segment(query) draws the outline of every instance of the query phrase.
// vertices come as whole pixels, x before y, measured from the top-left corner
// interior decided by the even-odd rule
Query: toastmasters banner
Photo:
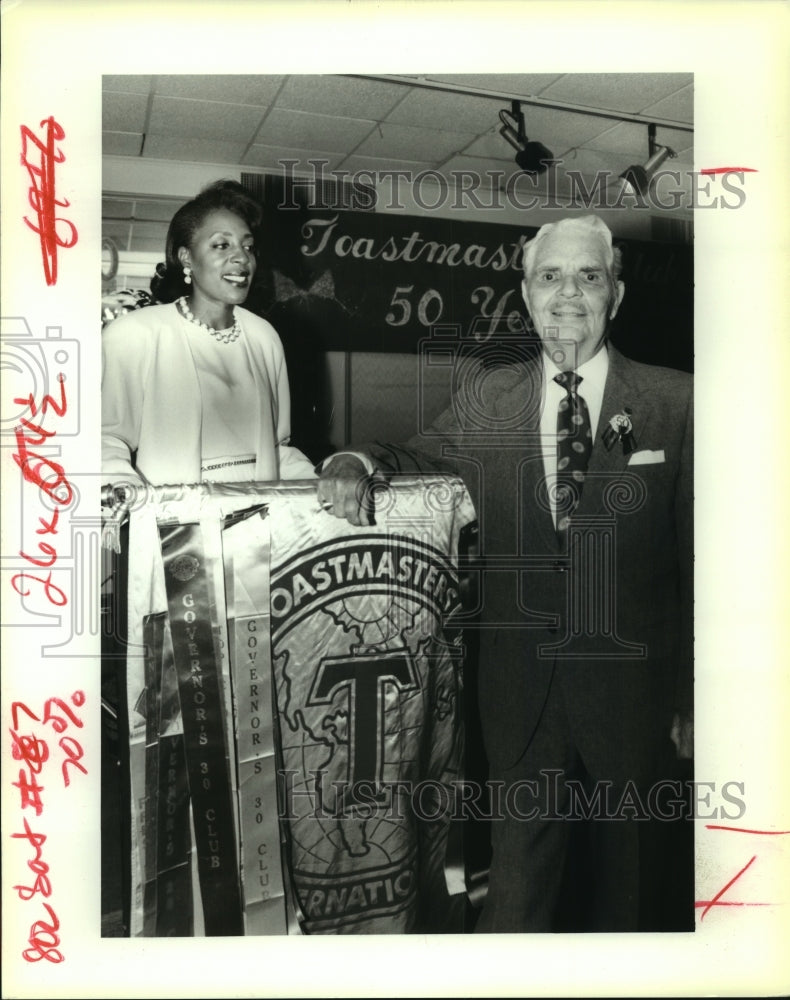
[[[460,348],[526,334],[526,313],[521,295],[523,246],[538,230],[533,227],[380,212],[311,210],[274,188],[265,191],[259,287],[250,294],[249,306],[271,321],[284,340],[316,350],[417,353],[421,342],[439,330],[445,338],[453,334]],[[691,245],[616,239],[623,251],[623,277],[629,291],[613,324],[612,341],[629,356],[640,361],[691,370],[693,365],[693,255]]]
[[[474,512],[462,482],[449,477],[413,477],[377,490],[375,525],[358,529],[324,512],[317,503],[314,482],[272,486],[208,484],[154,489],[134,507],[130,528],[128,695],[132,800],[131,925],[133,936],[447,932],[463,930],[463,880],[453,815],[463,758],[461,591],[458,564],[463,532],[474,525]]]

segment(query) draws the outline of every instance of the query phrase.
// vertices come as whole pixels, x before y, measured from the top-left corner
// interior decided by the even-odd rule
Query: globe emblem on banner
[[[173,560],[169,568],[172,575],[181,582],[187,582],[193,578],[200,568],[200,561],[195,557],[187,554],[178,557]]]
[[[324,602],[311,615],[309,629],[283,628],[273,643],[283,765],[290,778],[286,800],[294,879],[305,916],[313,932],[371,921],[392,921],[393,928],[407,926],[418,892],[420,862],[412,793],[427,772],[426,735],[458,711],[451,650],[438,632],[435,608],[398,588],[388,594],[358,594]],[[456,748],[448,730],[448,739],[432,746],[431,769],[438,775],[454,772]]]

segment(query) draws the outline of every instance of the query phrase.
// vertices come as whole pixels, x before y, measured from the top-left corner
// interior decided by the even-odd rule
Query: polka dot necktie
[[[559,404],[557,419],[557,484],[556,495],[557,531],[562,534],[567,530],[570,517],[579,502],[585,475],[593,445],[591,426],[588,408],[583,398],[578,395],[577,389],[583,379],[574,372],[562,372],[553,378],[566,392],[566,396]]]

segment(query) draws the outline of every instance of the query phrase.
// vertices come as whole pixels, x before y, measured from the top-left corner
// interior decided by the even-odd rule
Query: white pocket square
[[[661,450],[644,450],[633,452],[629,460],[628,465],[650,464],[664,463],[665,459],[665,454],[663,449]]]

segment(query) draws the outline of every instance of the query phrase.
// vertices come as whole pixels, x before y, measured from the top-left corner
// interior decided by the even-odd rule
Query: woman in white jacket
[[[105,484],[158,485],[220,481],[269,481],[315,477],[311,461],[290,445],[290,397],[283,349],[277,333],[269,323],[243,308],[256,268],[254,234],[260,222],[260,208],[239,183],[222,180],[210,186],[176,212],[168,230],[165,265],[159,265],[151,287],[159,304],[136,310],[111,322],[102,333],[102,467]]]

